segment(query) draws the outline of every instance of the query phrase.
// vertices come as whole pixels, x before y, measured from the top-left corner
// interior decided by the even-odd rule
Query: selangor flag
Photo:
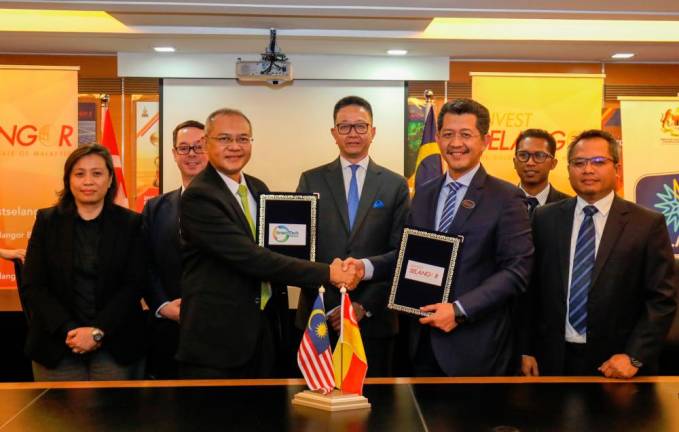
[[[320,293],[314,303],[297,355],[297,362],[309,388],[313,391],[319,391],[324,394],[331,392],[335,387],[334,375],[328,335],[328,330],[322,296]]]
[[[418,187],[429,180],[441,176],[443,169],[441,154],[436,139],[437,128],[433,104],[430,104],[425,119],[425,124],[416,162],[414,178],[414,187],[416,192]]]
[[[341,304],[341,311],[342,315],[340,336],[333,354],[333,360],[335,375],[335,380],[337,387],[341,389],[343,393],[349,393],[362,395],[362,389],[368,366],[359,328],[351,302],[347,293],[343,293]]]
[[[127,208],[129,207],[126,189],[124,179],[121,160],[110,115],[109,109],[107,108],[105,113],[102,137],[102,145],[108,149],[112,156],[115,173],[118,183],[118,187],[115,202],[117,204]]]

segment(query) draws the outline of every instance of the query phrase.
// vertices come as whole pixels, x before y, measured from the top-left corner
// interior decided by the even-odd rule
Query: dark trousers
[[[443,377],[447,376],[440,367],[433,351],[431,343],[430,326],[420,326],[419,332],[420,332],[418,341],[413,360],[413,371],[415,376],[420,377]]]
[[[574,343],[566,342],[565,346],[564,369],[564,375],[569,376],[593,376],[600,375],[600,373],[597,369],[600,365],[594,365],[588,360],[588,356],[586,354],[586,344]]]
[[[152,379],[177,379],[179,375],[177,362],[175,358],[179,340],[179,323],[163,318],[156,318],[155,316],[150,318],[146,376]]]

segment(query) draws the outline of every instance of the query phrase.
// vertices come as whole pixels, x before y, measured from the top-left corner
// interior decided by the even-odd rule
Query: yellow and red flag
[[[347,293],[342,294],[341,309],[341,327],[339,339],[335,348],[333,355],[333,365],[335,377],[335,385],[344,393],[349,393],[362,395],[362,389],[368,367],[359,327],[356,318],[351,301]]]

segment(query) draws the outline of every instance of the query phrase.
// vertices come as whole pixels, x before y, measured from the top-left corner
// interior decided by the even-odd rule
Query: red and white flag
[[[298,352],[297,357],[298,365],[305,379],[308,386],[311,390],[326,394],[332,391],[335,387],[334,374],[326,319],[323,301],[321,292],[319,293],[312,310]]]
[[[115,203],[126,208],[129,208],[129,204],[124,179],[120,154],[118,148],[114,130],[112,124],[110,113],[107,107],[104,116],[104,124],[102,136],[102,145],[108,149],[111,154],[118,186]]]

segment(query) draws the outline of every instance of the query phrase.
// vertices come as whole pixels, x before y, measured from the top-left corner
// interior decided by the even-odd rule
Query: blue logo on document
[[[639,180],[636,187],[636,195],[637,203],[643,206],[662,213],[665,217],[670,237],[675,255],[679,255],[679,172],[673,174],[655,175],[646,176]]]
[[[372,207],[376,209],[384,208],[385,207],[383,202],[380,200],[376,200],[373,204],[373,206]]]

